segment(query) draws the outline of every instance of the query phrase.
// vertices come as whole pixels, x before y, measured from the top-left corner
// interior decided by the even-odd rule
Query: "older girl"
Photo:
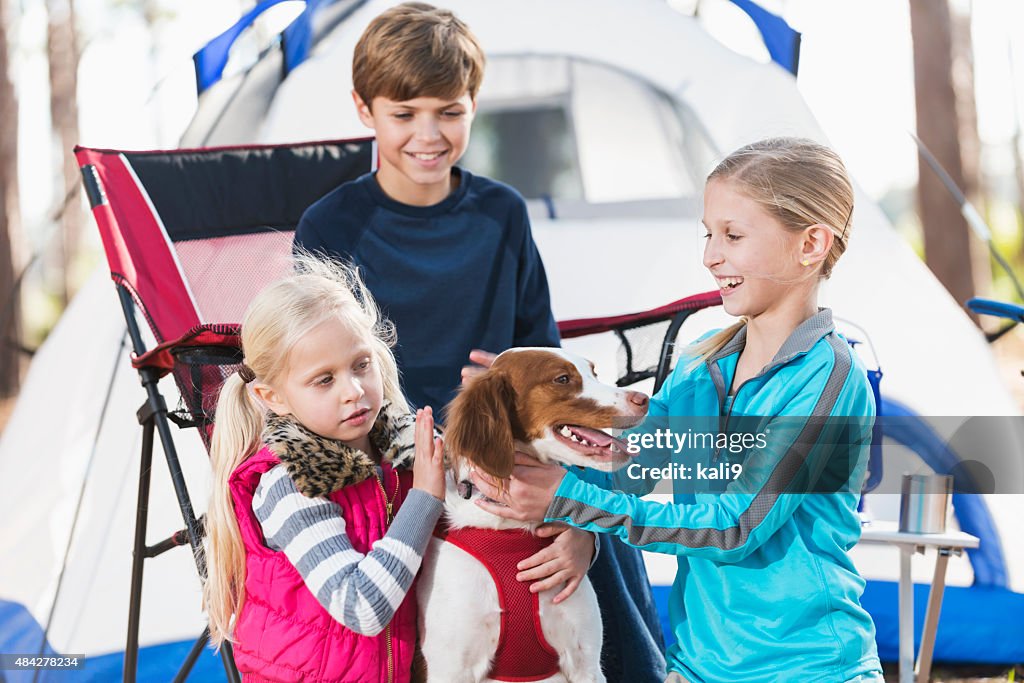
[[[477,474],[483,493],[508,505],[480,503],[490,511],[514,518],[564,522],[590,531],[615,534],[633,546],[678,556],[678,569],[670,597],[670,618],[676,641],[668,651],[669,681],[825,682],[882,680],[871,618],[858,602],[864,585],[847,553],[860,536],[856,507],[866,466],[874,404],[864,368],[834,327],[830,310],[818,306],[819,286],[845,251],[850,240],[854,193],[842,162],[832,150],[808,140],[780,138],[753,143],[732,153],[709,175],[704,194],[705,265],[720,287],[726,312],[741,318],[735,325],[702,338],[686,353],[651,405],[651,415],[664,424],[712,424],[724,432],[734,431],[737,416],[751,417],[765,440],[728,462],[742,465],[742,475],[724,487],[676,481],[673,505],[639,499],[652,485],[618,474],[610,491],[569,472],[522,458],[505,493]],[[699,455],[713,464],[731,456],[713,448]],[[647,453],[640,462],[664,463],[664,453]],[[680,464],[694,465],[689,450]]]

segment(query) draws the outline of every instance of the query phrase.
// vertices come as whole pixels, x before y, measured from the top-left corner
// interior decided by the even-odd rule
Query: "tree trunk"
[[[0,336],[0,397],[7,398],[17,394],[20,381],[21,309],[15,274],[16,262],[14,251],[15,236],[20,222],[18,199],[17,166],[17,149],[18,115],[16,94],[9,74],[10,66],[7,28],[10,9],[8,0],[0,0]]]
[[[1017,121],[1013,137],[1011,141],[1011,151],[1014,161],[1014,169],[1017,192],[1017,204],[1016,211],[1018,232],[1024,232],[1024,159],[1022,159],[1021,148],[1022,143],[1020,123]],[[1017,255],[1017,261],[1021,260],[1024,255],[1024,246],[1022,246]]]
[[[79,172],[76,160],[72,152],[73,146],[79,142],[77,98],[77,74],[79,59],[73,0],[47,0],[48,21],[47,42],[50,88],[50,108],[56,161],[61,169],[55,214],[61,225],[61,238],[58,243],[61,298],[66,307],[72,293],[69,282],[73,261],[78,249],[84,222],[78,191]]]
[[[956,99],[964,185],[962,189],[970,202],[984,216],[987,212],[988,194],[981,162],[982,147],[978,130],[978,121],[975,91],[975,74],[972,33],[973,4],[969,3],[965,11],[954,11],[952,17],[952,78]],[[992,268],[988,246],[971,231],[969,235],[973,268],[974,291],[990,295],[992,287]]]
[[[1016,88],[1016,78],[1013,46],[1011,43],[1008,47],[1008,61],[1010,66],[1009,99],[1011,103],[1012,117],[1014,124],[1014,133],[1010,144],[1012,157],[1014,161],[1014,172],[1016,184],[1017,196],[1016,216],[1018,232],[1024,232],[1024,160],[1021,153],[1022,138],[1021,131],[1020,114],[1017,104],[1018,92]],[[1024,245],[1016,253],[1016,260],[1020,261],[1024,255]]]
[[[910,0],[911,29],[913,42],[917,134],[960,188],[964,187],[956,103],[952,80],[952,33],[950,12],[947,0]],[[974,294],[968,228],[955,201],[919,154],[918,199],[923,230],[926,264],[961,306]]]

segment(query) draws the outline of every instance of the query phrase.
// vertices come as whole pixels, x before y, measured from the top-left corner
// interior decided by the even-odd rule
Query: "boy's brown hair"
[[[363,33],[355,48],[353,60],[353,87],[366,106],[371,106],[373,98],[380,96],[396,101],[403,101],[421,97],[434,97],[454,100],[466,93],[475,98],[482,80],[485,63],[484,52],[469,28],[450,11],[419,2],[408,2],[387,10],[375,18]]]

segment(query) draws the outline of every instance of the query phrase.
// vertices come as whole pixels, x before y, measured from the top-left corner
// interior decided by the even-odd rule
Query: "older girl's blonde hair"
[[[273,385],[286,373],[290,351],[303,336],[327,320],[337,317],[352,331],[368,339],[375,364],[382,374],[384,399],[404,410],[409,408],[401,390],[398,371],[392,349],[396,339],[393,325],[385,319],[354,268],[300,253],[293,274],[266,287],[250,303],[242,321],[241,340],[245,363],[254,373],[257,381]],[[211,448],[213,486],[206,522],[208,542],[208,575],[204,588],[204,603],[208,614],[211,642],[216,648],[225,640],[231,641],[234,622],[244,605],[245,554],[229,487],[229,477],[244,461],[258,450],[265,421],[266,410],[256,399],[238,373],[233,373],[223,384],[217,406]]]
[[[854,205],[854,190],[841,158],[833,150],[810,139],[778,137],[754,142],[735,151],[717,165],[707,179],[707,183],[717,180],[728,180],[734,188],[756,202],[786,229],[797,233],[817,223],[828,227],[835,237],[831,249],[820,266],[818,276],[827,280],[838,260],[846,250],[852,229],[852,216]],[[736,323],[689,347],[685,353],[694,357],[697,364],[706,360],[726,344],[747,322],[745,317]]]

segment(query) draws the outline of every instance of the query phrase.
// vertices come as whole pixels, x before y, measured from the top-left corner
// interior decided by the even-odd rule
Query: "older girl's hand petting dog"
[[[431,406],[417,411],[415,433],[415,458],[413,466],[414,487],[422,490],[443,501],[445,497],[444,449],[442,440],[434,435],[434,423]]]
[[[559,603],[573,594],[588,571],[594,556],[595,546],[594,534],[563,524],[544,524],[536,529],[536,535],[543,537],[555,536],[551,545],[517,564],[518,573],[516,577],[518,581],[533,581],[529,588],[533,594],[564,584],[563,588],[553,599],[553,603]]]
[[[529,522],[542,522],[566,471],[561,465],[554,463],[543,463],[527,454],[516,452],[514,458],[514,467],[511,475],[503,487],[499,487],[498,481],[486,473],[475,468],[471,473],[473,484],[478,487],[485,496],[495,502],[478,499],[475,503],[486,511],[498,516],[513,520]]]

